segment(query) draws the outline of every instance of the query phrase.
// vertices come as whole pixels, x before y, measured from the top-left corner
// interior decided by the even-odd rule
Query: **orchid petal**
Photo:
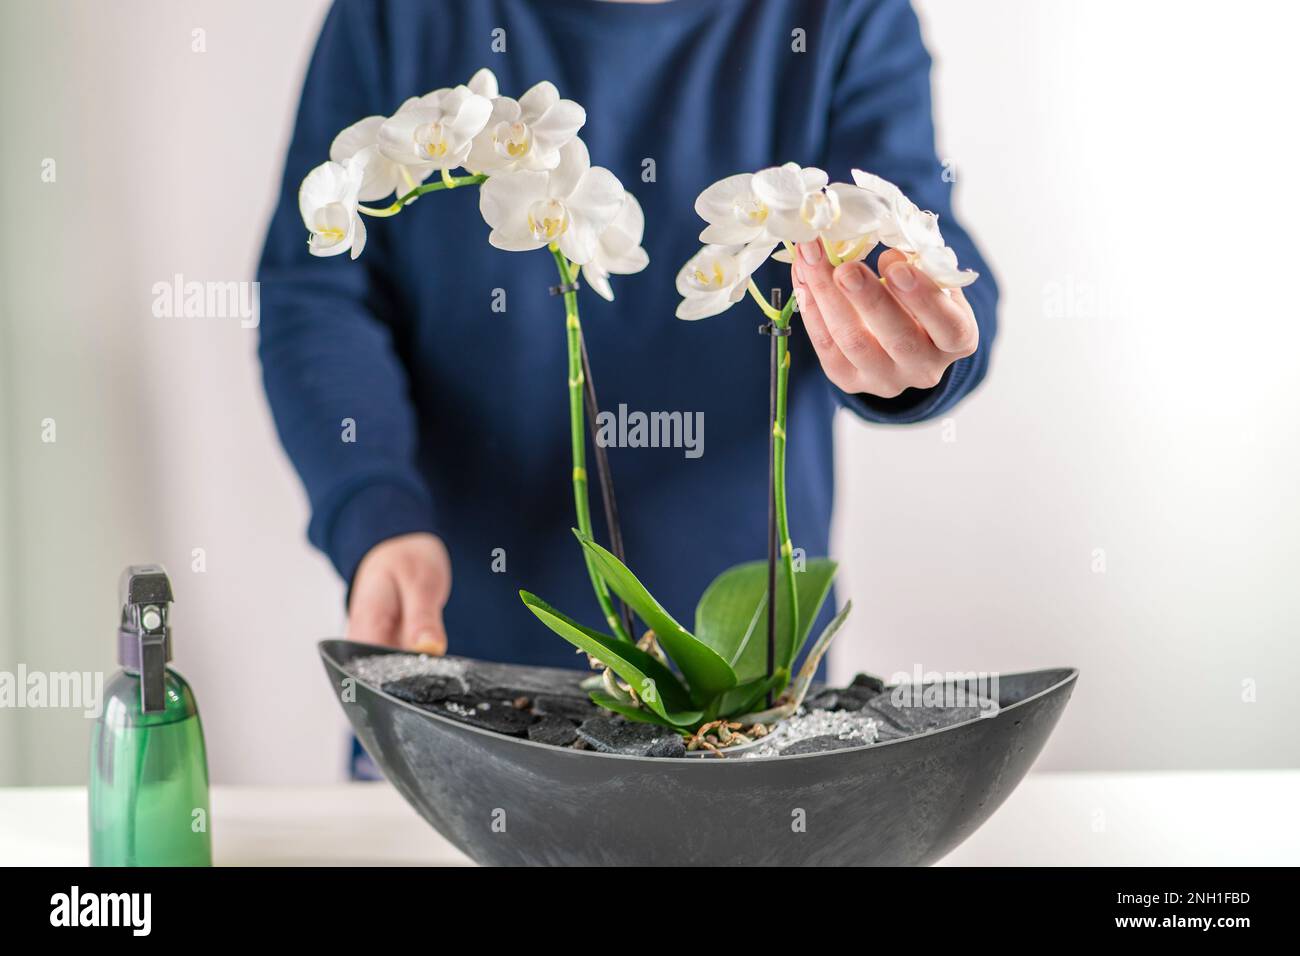
[[[601,232],[613,222],[623,204],[625,194],[622,185],[614,174],[607,169],[597,166],[589,169],[582,177],[573,191],[564,202],[573,220],[582,220],[589,224],[597,234]]]
[[[697,320],[713,316],[724,312],[734,304],[725,293],[715,293],[707,296],[687,298],[680,303],[675,312],[677,318],[689,321]]]
[[[546,81],[541,81],[525,92],[519,99],[520,106],[525,115],[539,117],[560,100],[558,90],[553,83]]]
[[[801,171],[797,164],[788,163],[782,166],[765,169],[754,174],[752,185],[755,196],[766,205],[775,210],[797,211],[806,192]]]
[[[468,88],[477,95],[492,99],[499,96],[499,88],[497,79],[491,68],[483,67],[478,70],[470,79],[467,84]]]
[[[593,263],[588,263],[582,266],[581,274],[587,285],[600,296],[608,301],[614,301],[614,293],[609,281],[609,274]]]
[[[586,121],[586,110],[575,101],[561,99],[530,123],[533,137],[533,149],[539,151],[549,153],[557,150],[575,137]]]
[[[515,236],[532,238],[527,220],[528,210],[532,204],[545,198],[547,194],[547,174],[529,171],[514,171],[493,175],[480,186],[479,198],[480,212],[487,224],[494,229]]]
[[[559,150],[560,162],[549,174],[548,192],[552,197],[563,198],[569,196],[575,189],[586,172],[591,168],[589,154],[586,146],[581,139],[575,138]]]

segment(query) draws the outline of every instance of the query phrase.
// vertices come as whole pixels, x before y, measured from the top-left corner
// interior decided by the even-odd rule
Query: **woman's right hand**
[[[353,641],[385,645],[420,653],[443,655],[447,649],[447,637],[443,621],[443,610],[451,591],[451,566],[447,549],[437,536],[427,533],[412,533],[385,540],[368,551],[355,573],[349,607],[348,636]]]

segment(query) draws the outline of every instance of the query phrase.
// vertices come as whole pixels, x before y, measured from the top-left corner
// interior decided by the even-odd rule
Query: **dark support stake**
[[[774,675],[776,615],[777,531],[775,485],[775,433],[777,405],[778,351],[778,336],[770,334],[770,395],[768,473],[768,583],[766,676],[769,683]],[[773,696],[770,687],[767,693],[767,707],[773,707]]]
[[[592,441],[607,528],[610,536],[611,551],[620,562],[626,564],[621,528],[606,449],[597,440],[598,429],[597,420],[599,409],[584,336],[580,341],[585,401],[589,429]],[[629,606],[620,600],[620,607],[624,623],[630,638],[635,642],[636,636],[632,615]]]

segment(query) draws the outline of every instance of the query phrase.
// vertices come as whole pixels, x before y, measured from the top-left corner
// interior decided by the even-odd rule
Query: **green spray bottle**
[[[92,731],[89,800],[90,865],[94,866],[211,866],[208,775],[203,734],[195,698],[187,682],[166,664],[171,658],[170,609],[173,599],[169,577],[160,565],[129,566],[121,577],[120,593],[122,612],[118,635],[118,659],[122,669],[105,685],[103,710]]]

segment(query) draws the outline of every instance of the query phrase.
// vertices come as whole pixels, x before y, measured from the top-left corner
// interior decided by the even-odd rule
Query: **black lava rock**
[[[590,672],[544,667],[525,667],[499,664],[491,662],[475,661],[466,673],[469,694],[480,698],[513,700],[522,697],[534,698],[542,695],[587,700],[589,695],[578,686],[582,680],[590,676]]]
[[[558,747],[570,747],[577,739],[577,727],[573,722],[560,715],[548,715],[527,727],[527,735],[529,740]]]
[[[600,709],[587,697],[579,698],[564,696],[539,695],[532,700],[534,712],[542,716],[559,716],[578,723],[600,715]]]
[[[802,739],[780,750],[780,755],[784,756],[789,755],[820,753],[852,748],[866,745],[866,741],[861,739],[841,739],[834,734]]]
[[[628,721],[620,718],[594,717],[583,722],[577,729],[577,735],[594,749],[602,752],[634,756],[657,757],[683,757],[686,752],[684,741],[678,733],[667,728],[652,724]]]
[[[855,676],[847,689],[855,694],[864,696],[868,699],[882,693],[885,689],[884,681],[878,677],[864,673],[860,673]]]
[[[434,704],[464,693],[464,686],[457,676],[417,675],[386,682],[381,685],[382,691],[401,700],[420,705]]]
[[[485,700],[475,697],[461,695],[426,706],[428,710],[469,725],[507,735],[522,736],[537,719],[527,711],[515,708],[510,700]]]
[[[810,697],[804,699],[804,707],[809,710],[846,711],[860,711],[866,702],[866,698],[860,698],[843,689],[825,689]]]
[[[981,706],[957,706],[925,705],[922,693],[918,692],[909,699],[905,695],[898,703],[893,700],[893,692],[880,693],[867,702],[867,709],[880,718],[882,723],[886,724],[905,735],[917,734],[953,725],[980,716]],[[882,726],[881,739],[887,738]]]

